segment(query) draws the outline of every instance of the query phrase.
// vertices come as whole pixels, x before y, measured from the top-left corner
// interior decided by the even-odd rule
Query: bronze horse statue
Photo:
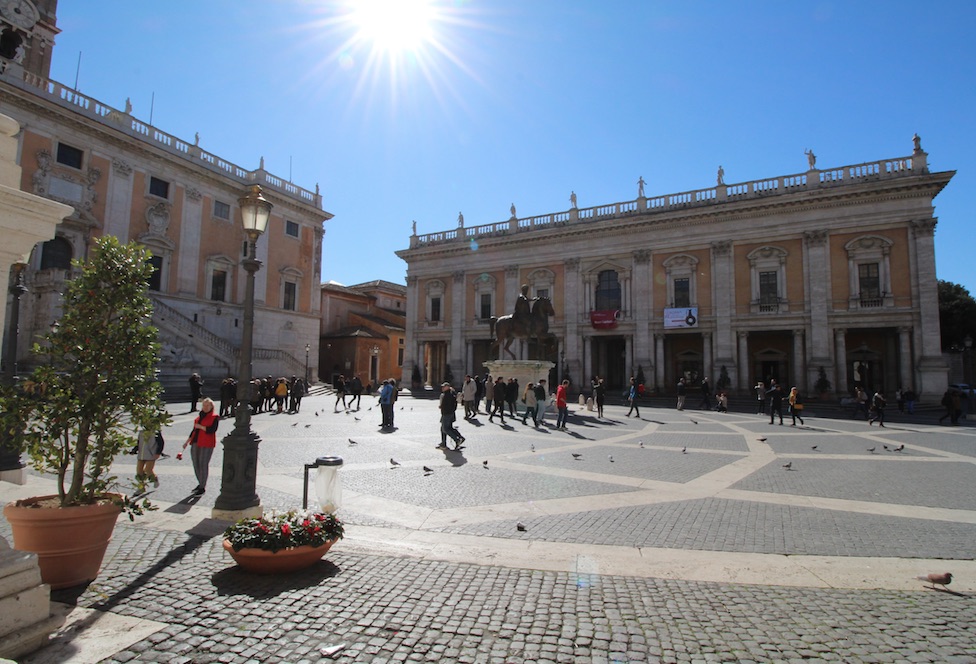
[[[497,317],[491,317],[490,321],[493,341],[492,348],[496,346],[500,349],[498,359],[502,359],[502,351],[507,352],[512,359],[516,359],[514,354],[510,349],[511,343],[516,339],[536,340],[540,342],[550,337],[548,317],[556,315],[549,297],[540,297],[533,300],[528,314],[517,315],[513,314]]]

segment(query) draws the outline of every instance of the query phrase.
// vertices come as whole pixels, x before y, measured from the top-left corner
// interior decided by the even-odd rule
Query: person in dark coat
[[[493,409],[489,417],[489,421],[493,421],[493,418],[497,413],[500,418],[503,425],[504,425],[506,386],[503,377],[499,376],[495,381],[492,390],[492,397]]]
[[[779,424],[783,426],[783,414],[782,410],[783,406],[783,401],[785,396],[779,384],[775,384],[767,393],[770,401],[770,424],[774,424],[774,418],[778,413],[779,419]]]
[[[197,404],[202,395],[203,378],[197,373],[192,373],[189,379],[189,386],[191,394],[191,407],[190,412],[195,412],[197,409]]]

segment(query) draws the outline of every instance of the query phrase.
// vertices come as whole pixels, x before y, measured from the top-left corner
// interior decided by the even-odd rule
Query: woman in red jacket
[[[195,495],[202,495],[206,490],[206,486],[209,474],[209,464],[216,445],[216,432],[219,422],[219,417],[214,408],[214,402],[209,398],[204,398],[201,403],[200,415],[194,420],[193,430],[183,448],[192,445],[191,458],[198,486],[191,492]]]

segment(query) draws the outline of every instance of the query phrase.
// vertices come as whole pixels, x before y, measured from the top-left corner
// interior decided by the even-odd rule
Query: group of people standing
[[[754,389],[757,395],[759,409],[758,414],[765,414],[767,401],[769,405],[770,424],[774,424],[776,416],[778,416],[780,425],[784,425],[783,409],[785,404],[792,419],[791,426],[795,426],[798,419],[801,425],[805,424],[801,414],[804,408],[802,396],[796,386],[791,387],[788,394],[784,392],[782,387],[775,379],[771,379],[769,390],[762,381],[758,381]]]

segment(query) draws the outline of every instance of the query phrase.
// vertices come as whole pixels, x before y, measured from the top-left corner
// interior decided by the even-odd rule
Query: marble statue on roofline
[[[808,160],[809,169],[813,170],[816,166],[816,156],[812,150],[807,149],[803,152],[807,156]]]

